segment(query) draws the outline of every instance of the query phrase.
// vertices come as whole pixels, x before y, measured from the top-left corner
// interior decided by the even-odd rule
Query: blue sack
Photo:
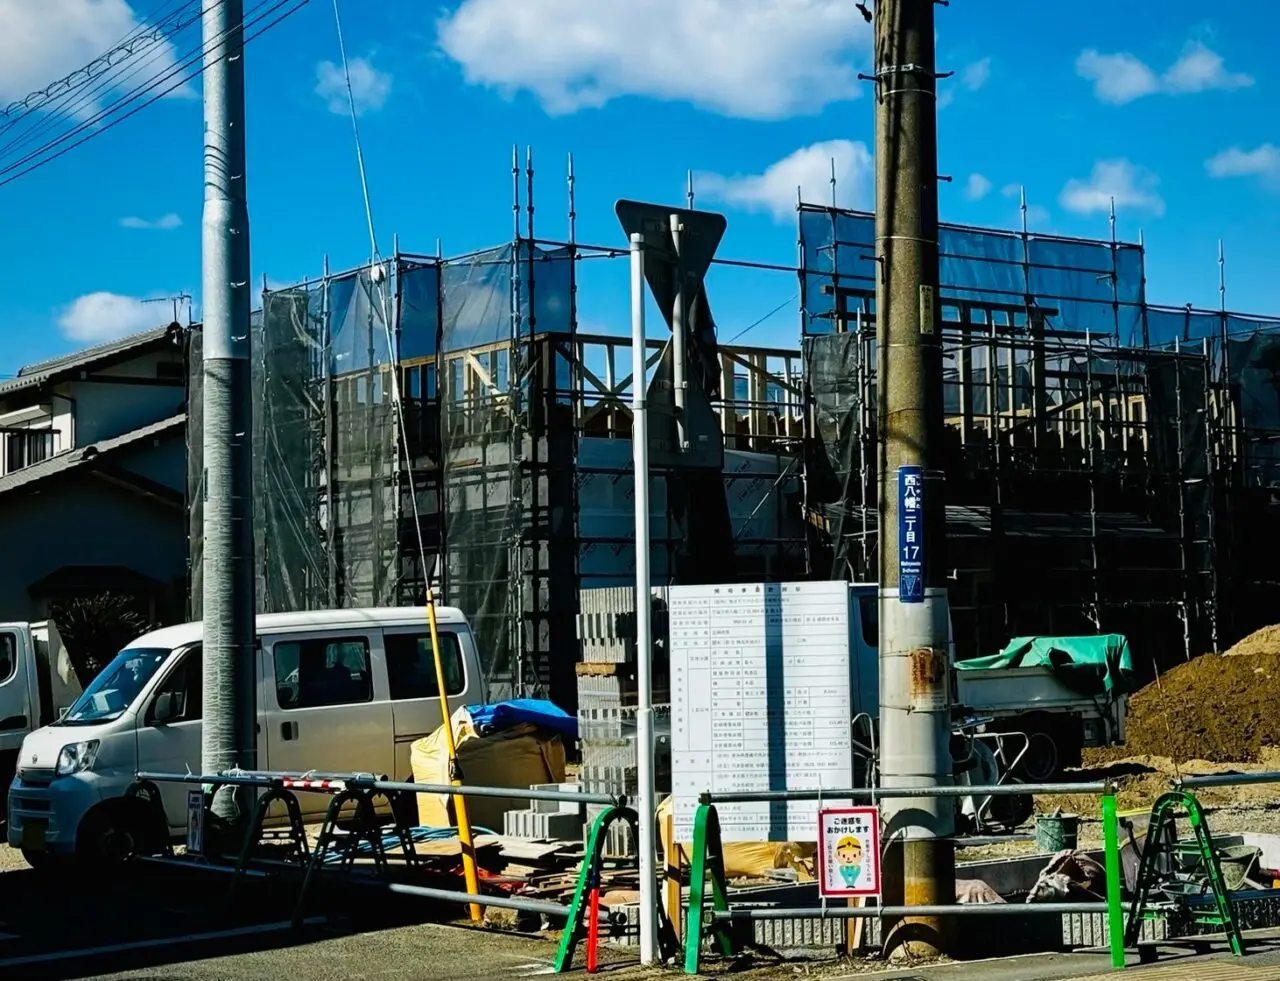
[[[467,710],[481,736],[522,724],[530,724],[553,731],[568,739],[576,739],[578,731],[577,719],[549,701],[538,699],[513,699],[493,704],[468,706]]]

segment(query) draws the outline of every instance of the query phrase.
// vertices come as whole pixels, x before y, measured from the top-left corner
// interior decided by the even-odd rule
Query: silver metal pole
[[[637,715],[640,926],[640,959],[642,964],[654,964],[657,929],[657,909],[654,826],[656,808],[653,774],[653,726],[651,660],[652,653],[649,501],[649,460],[646,382],[646,363],[644,239],[638,232],[630,240],[632,351],[632,435],[635,515],[636,619],[636,639],[638,687],[638,710]]]
[[[204,204],[202,228],[204,486],[203,679],[202,769],[209,773],[235,768],[254,769],[256,761],[254,542],[252,524],[250,345],[250,251],[245,179],[245,108],[243,54],[243,0],[226,0],[206,6],[202,18],[204,49]],[[248,813],[236,803],[245,792],[226,785],[215,792],[212,811],[225,820],[247,819]]]
[[[672,312],[672,378],[675,413],[677,447],[682,453],[687,446],[685,419],[687,397],[686,362],[688,352],[686,321],[687,314],[686,305],[687,294],[684,264],[681,260],[681,247],[683,227],[677,214],[672,214],[669,219],[670,231],[677,259],[676,270],[677,285]]]

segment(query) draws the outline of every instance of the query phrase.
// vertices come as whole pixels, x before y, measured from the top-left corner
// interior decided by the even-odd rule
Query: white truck
[[[1127,698],[1122,691],[1088,695],[1064,682],[1062,671],[1045,662],[985,667],[999,658],[984,658],[967,667],[960,661],[952,672],[952,703],[981,721],[979,728],[987,734],[1008,734],[1004,757],[1019,778],[1031,783],[1049,780],[1066,767],[1079,765],[1083,747],[1123,744]],[[855,710],[878,717],[878,587],[874,584],[854,584],[851,608],[851,646],[854,651]],[[1026,646],[1045,651],[1124,644],[1124,638],[1025,638]]]
[[[57,720],[81,694],[81,687],[53,620],[39,622],[0,623],[0,793],[7,787],[15,771],[22,742],[29,733]]]

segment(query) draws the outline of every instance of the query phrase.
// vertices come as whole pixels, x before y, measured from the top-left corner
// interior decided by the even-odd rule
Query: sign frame
[[[904,604],[916,604],[924,602],[925,584],[925,479],[923,466],[898,466],[898,492],[897,499],[898,521],[898,601]]]
[[[188,854],[202,855],[204,851],[204,794],[203,789],[190,789],[187,795],[187,825],[186,850]]]
[[[820,895],[824,898],[878,898],[882,892],[882,873],[880,849],[880,809],[875,806],[864,806],[821,808],[818,813],[818,829],[817,876]],[[864,857],[869,854],[874,856],[871,872],[871,885],[866,888],[846,888],[830,883],[828,879],[828,843],[834,851],[835,845],[827,831],[827,817],[861,815],[869,819],[869,849],[867,840],[862,842],[862,852]]]

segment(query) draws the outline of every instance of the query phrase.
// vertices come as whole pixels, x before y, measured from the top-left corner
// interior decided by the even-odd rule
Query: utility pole
[[[940,320],[937,305],[939,275],[934,0],[877,0],[874,17],[876,100],[876,214],[878,390],[880,595],[880,671],[881,783],[884,788],[950,785],[949,618],[944,576],[945,518],[942,475],[935,467],[943,426]],[[954,903],[954,804],[948,798],[886,799],[883,811],[891,842],[884,858],[885,904],[926,905]],[[892,927],[884,948],[892,954],[945,953],[948,947],[943,920],[910,916]]]
[[[256,766],[254,542],[252,524],[249,232],[245,180],[245,132],[243,0],[224,0],[207,5],[202,15],[204,50],[204,204],[202,228],[204,529],[203,564],[203,681],[202,770],[214,774],[235,766],[250,770]],[[220,788],[211,806],[216,817],[235,823],[248,819],[233,788]]]

